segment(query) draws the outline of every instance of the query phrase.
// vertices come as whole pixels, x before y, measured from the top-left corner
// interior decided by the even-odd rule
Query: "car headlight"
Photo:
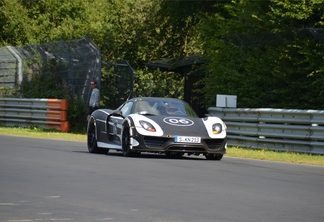
[[[150,132],[156,132],[156,130],[152,124],[146,121],[139,121],[140,125],[146,130]]]
[[[217,124],[213,124],[212,129],[213,134],[220,134],[222,131],[222,125],[219,123],[215,123]]]

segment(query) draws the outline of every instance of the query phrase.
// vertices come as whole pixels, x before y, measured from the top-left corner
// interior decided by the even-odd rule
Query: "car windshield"
[[[155,100],[151,98],[152,99],[142,100],[138,100],[134,105],[133,113],[135,113],[147,115],[151,115],[180,116],[193,117],[197,117],[197,115],[194,110],[190,107],[191,106],[183,101],[174,99],[157,99]]]

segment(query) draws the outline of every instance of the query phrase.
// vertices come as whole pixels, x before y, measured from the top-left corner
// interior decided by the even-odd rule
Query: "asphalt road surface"
[[[225,157],[220,161],[209,161],[202,157],[185,157],[181,159],[170,159],[160,155],[147,154],[134,158],[127,158],[114,151],[106,155],[91,154],[87,152],[86,144],[80,142],[14,137],[0,135],[0,222],[56,221],[72,221],[81,222],[104,221],[133,222],[196,222],[219,221],[224,222],[280,222],[324,222],[324,167],[320,167]]]

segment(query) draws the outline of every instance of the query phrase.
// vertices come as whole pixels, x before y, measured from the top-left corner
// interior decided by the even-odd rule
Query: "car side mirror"
[[[122,111],[120,110],[116,110],[118,111],[115,111],[110,115],[115,116],[123,116],[122,113]]]

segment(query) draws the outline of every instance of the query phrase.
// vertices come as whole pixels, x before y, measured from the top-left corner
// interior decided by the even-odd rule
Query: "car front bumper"
[[[216,154],[226,154],[226,138],[217,139],[205,138],[201,138],[201,143],[182,143],[174,142],[174,137],[155,137],[136,135],[132,138],[136,141],[137,146],[133,146],[132,149],[133,151],[152,152],[180,152],[184,153],[205,154],[209,153]]]

